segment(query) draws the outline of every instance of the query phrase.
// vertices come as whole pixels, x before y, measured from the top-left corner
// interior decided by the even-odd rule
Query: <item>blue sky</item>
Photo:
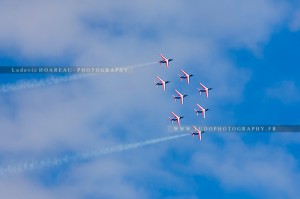
[[[298,114],[300,98],[299,77],[300,5],[296,1],[274,0],[223,0],[219,1],[207,0],[197,2],[177,1],[160,1],[143,2],[132,0],[124,2],[99,1],[40,1],[32,0],[23,2],[16,1],[0,2],[0,66],[53,65],[76,66],[121,66],[158,61],[160,52],[173,59],[168,70],[158,64],[141,67],[128,74],[103,74],[43,87],[0,93],[0,165],[11,164],[81,152],[159,137],[169,136],[167,129],[171,110],[184,116],[181,124],[239,124],[299,124]],[[36,170],[15,175],[1,176],[0,181],[0,193],[2,198],[19,198],[25,195],[31,198],[75,198],[82,199],[105,198],[265,198],[299,198],[299,148],[300,138],[298,133],[259,134],[205,133],[201,142],[188,136],[175,140],[104,156],[86,161],[80,161],[49,168]],[[19,80],[48,79],[48,75],[9,75],[1,74],[0,85],[17,84]],[[196,102],[211,109],[204,120],[193,113]],[[208,100],[196,92],[200,81],[213,88]],[[183,106],[173,101],[174,88],[189,94]],[[194,75],[189,86],[179,81],[178,74],[181,68]],[[156,75],[171,81],[165,92],[153,85]]]

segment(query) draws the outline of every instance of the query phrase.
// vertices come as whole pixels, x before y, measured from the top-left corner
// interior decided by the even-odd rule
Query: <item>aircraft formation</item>
[[[182,69],[180,70],[182,74],[178,74],[180,81],[182,81],[185,79],[187,84],[189,85],[191,80],[191,79],[194,75],[188,73]],[[184,98],[188,96],[189,95],[179,92],[176,88],[175,91],[175,95],[173,95],[173,98],[176,102],[177,100],[183,105],[184,103]],[[206,87],[203,83],[199,82],[201,88],[197,88],[198,91],[200,95],[204,92],[207,99],[209,96],[209,92],[214,88],[208,87]],[[209,109],[203,107],[197,103],[196,106],[199,109],[194,109],[195,112],[197,116],[201,114],[204,120],[206,117],[206,113]],[[160,81],[158,82],[154,81],[157,87],[161,86],[164,91],[167,89],[167,84],[171,82],[168,80],[164,80],[158,76],[155,77]],[[180,126],[180,120],[185,117],[181,116],[180,116],[173,112],[170,113],[172,117],[169,117],[170,120],[172,124],[177,123],[178,126]],[[161,53],[160,56],[162,60],[159,61],[160,64],[165,64],[167,70],[169,66],[171,61],[173,61],[173,59],[169,59],[164,56]],[[201,140],[202,139],[201,134],[205,132],[198,129],[197,127],[193,126],[194,131],[190,132],[194,139],[195,134],[196,135],[197,135],[199,140]]]

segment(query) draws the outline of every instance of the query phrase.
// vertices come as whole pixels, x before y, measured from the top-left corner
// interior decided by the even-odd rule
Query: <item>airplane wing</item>
[[[177,123],[179,127],[180,125],[180,120],[181,119],[177,118]]]
[[[158,76],[157,77],[161,82],[165,82]]]
[[[185,76],[189,76],[188,75],[182,68],[181,71]]]
[[[161,54],[160,53],[161,58],[166,61],[168,59],[166,58]]]
[[[175,89],[175,91],[178,95],[179,96],[183,95],[179,92],[179,91]]]
[[[172,113],[175,118],[179,118],[179,116],[178,116],[173,112],[171,112],[171,115]]]
[[[164,91],[166,90],[166,86],[165,82],[162,82],[162,86]]]
[[[200,83],[201,87],[205,90],[209,89],[202,84],[202,83]]]
[[[192,126],[196,132],[200,131],[194,126]]]
[[[195,104],[199,107],[199,109],[203,110],[203,109],[199,104]]]

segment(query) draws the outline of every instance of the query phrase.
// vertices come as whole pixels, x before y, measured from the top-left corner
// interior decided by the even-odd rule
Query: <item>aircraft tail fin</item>
[[[173,95],[172,94],[174,101],[176,101],[176,97],[177,96]]]
[[[180,79],[180,81],[182,81],[182,77],[179,73],[178,75]]]

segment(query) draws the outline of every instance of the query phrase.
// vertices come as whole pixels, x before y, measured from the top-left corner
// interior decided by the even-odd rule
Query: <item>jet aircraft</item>
[[[192,133],[193,139],[195,135],[198,135],[198,139],[201,140],[202,138],[201,134],[205,132],[206,131],[201,131],[194,126],[193,127],[195,131],[193,132]]]
[[[155,84],[158,88],[158,86],[162,86],[162,87],[165,92],[166,88],[166,84],[170,82],[170,81],[167,80],[167,81],[162,80],[158,75],[157,78],[158,78],[160,82],[158,82],[154,81]]]
[[[199,92],[200,96],[202,92],[205,92],[206,94],[206,96],[208,99],[209,91],[210,90],[214,89],[212,88],[208,88],[201,83],[200,84],[203,89],[201,89],[197,88]]]
[[[160,64],[165,63],[166,64],[166,68],[168,68],[169,64],[169,62],[173,61],[173,59],[169,59],[165,57],[161,54],[160,55],[162,59],[162,60],[159,61]]]
[[[191,74],[186,73],[182,68],[181,71],[183,74],[184,75],[179,75],[178,73],[180,80],[185,79],[187,80],[187,84],[191,83],[190,82],[190,77],[194,76],[195,75]]]
[[[182,116],[178,116],[173,112],[170,113],[175,117],[173,118],[169,117],[169,118],[173,125],[174,122],[177,122],[178,126],[180,126],[180,119],[185,118]]]
[[[199,112],[200,114],[201,112],[204,119],[205,117],[205,112],[209,110],[208,108],[204,108],[198,104],[196,104],[199,108],[199,110],[195,109],[194,109],[198,117]]]
[[[174,100],[176,101],[176,99],[180,99],[182,105],[184,102],[184,97],[189,96],[185,94],[181,94],[178,90],[175,89],[175,91],[177,94],[177,96],[175,96],[173,95]]]

